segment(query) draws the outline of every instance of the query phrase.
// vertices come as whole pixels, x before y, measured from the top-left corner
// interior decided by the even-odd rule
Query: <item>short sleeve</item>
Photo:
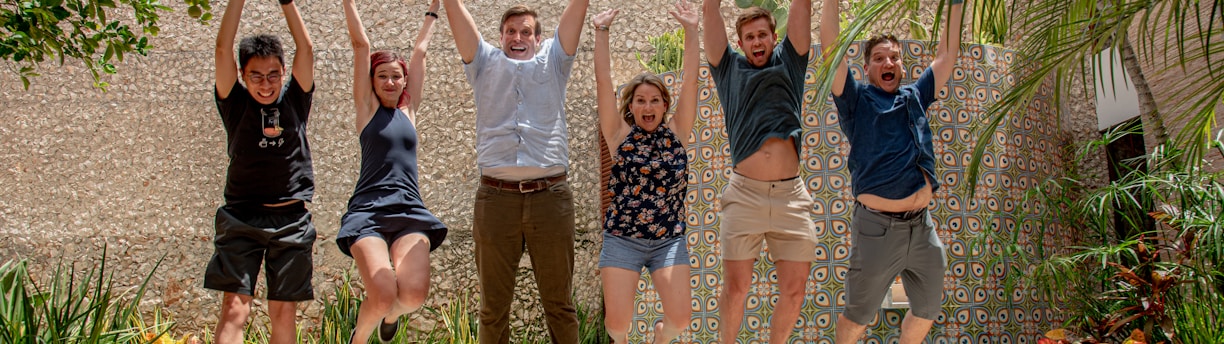
[[[784,63],[793,68],[802,68],[806,73],[806,69],[808,62],[808,56],[799,54],[787,35],[778,46],[775,54],[784,59]],[[812,49],[809,49],[809,54],[811,53]]]
[[[295,112],[301,115],[303,121],[308,119],[312,103],[314,85],[311,85],[311,91],[305,91],[292,75],[291,75],[288,83],[282,93],[288,106],[294,107]]]
[[[935,100],[936,96],[935,91],[933,68],[927,67],[915,82],[914,86],[918,94],[921,107],[925,109],[931,105]]]
[[[495,52],[500,54],[500,50],[488,43],[484,41],[482,37],[478,37],[478,46],[477,51],[473,59],[470,63],[464,63],[464,70],[469,83],[474,83],[483,67],[491,57],[490,54]]]
[[[857,102],[859,98],[859,84],[848,67],[846,73],[845,82],[841,96],[834,95],[833,99],[839,113],[838,114],[840,118],[847,119],[856,110]]]
[[[214,84],[214,100],[223,122],[228,125],[236,112],[241,111],[245,103],[244,99],[249,97],[246,88],[236,79],[228,97],[224,99],[220,97],[219,92]]]
[[[721,80],[723,80],[731,73],[736,53],[732,48],[730,44],[727,44],[721,58],[716,67],[712,66],[711,71],[714,79],[716,83]]]
[[[560,73],[568,76],[569,73],[572,69],[573,64],[575,60],[576,54],[572,55],[566,54],[564,49],[558,36],[555,33],[553,38],[549,40],[547,56],[548,62],[552,67],[554,72]]]

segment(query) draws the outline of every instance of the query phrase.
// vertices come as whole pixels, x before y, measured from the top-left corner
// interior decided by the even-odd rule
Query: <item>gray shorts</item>
[[[846,293],[846,306],[843,315],[858,324],[865,325],[873,321],[878,313],[886,291],[897,275],[901,276],[905,291],[910,301],[912,314],[920,318],[933,320],[940,314],[944,290],[944,276],[947,266],[943,244],[935,232],[933,220],[927,210],[910,219],[900,219],[876,212],[858,204],[855,208],[851,224],[853,241],[850,256],[850,266],[845,287]]]
[[[268,289],[267,299],[279,301],[311,301],[314,296],[311,283],[313,270],[313,246],[316,236],[310,212],[300,203],[296,205],[273,208],[258,206],[224,206],[218,209],[215,222],[214,254],[206,268],[203,287],[215,290],[253,296],[257,277],[262,264],[265,269]]]
[[[600,253],[599,268],[614,267],[635,271],[640,271],[644,267],[651,273],[659,269],[680,264],[689,264],[689,258],[687,244],[683,236],[665,239],[652,240],[612,235],[605,231],[603,235],[603,245]]]

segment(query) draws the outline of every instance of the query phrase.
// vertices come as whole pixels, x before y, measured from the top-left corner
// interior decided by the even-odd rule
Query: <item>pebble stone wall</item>
[[[27,91],[12,73],[0,73],[0,259],[27,258],[35,274],[48,272],[61,262],[75,262],[79,266],[96,264],[105,247],[109,266],[119,287],[133,287],[163,256],[165,260],[152,278],[148,307],[161,307],[179,323],[179,330],[203,333],[216,324],[219,294],[201,288],[203,268],[212,252],[213,214],[221,203],[226,164],[224,135],[212,99],[213,67],[212,56],[217,20],[205,27],[188,19],[181,3],[168,3],[177,10],[163,15],[161,32],[148,56],[130,56],[118,65],[119,73],[105,78],[111,85],[105,93],[93,88],[90,77],[80,64],[45,65]],[[448,238],[433,255],[433,287],[427,304],[437,307],[477,289],[471,239],[472,200],[476,187],[474,113],[473,101],[443,13],[431,43],[424,100],[418,122],[421,134],[421,183],[426,204],[452,228]],[[339,1],[297,0],[315,44],[316,91],[309,132],[314,158],[317,187],[311,210],[320,233],[315,255],[315,286],[319,299],[328,298],[352,267],[352,260],[340,253],[333,239],[359,170],[359,146],[351,123],[351,53]],[[596,260],[599,248],[599,160],[593,89],[592,36],[585,32],[574,68],[567,103],[571,152],[570,179],[575,191],[579,239],[575,280],[578,303],[597,310],[600,302]],[[664,2],[650,0],[594,1],[588,15],[616,5],[623,10],[612,29],[614,80],[624,81],[643,70],[634,55],[651,53],[646,38],[676,28]],[[374,48],[409,52],[427,1],[383,2],[357,1]],[[239,36],[265,32],[282,36],[292,56],[292,44],[278,7],[271,0],[247,1]],[[516,302],[514,327],[538,329],[541,323],[527,260],[520,262],[519,298]],[[468,0],[468,5],[486,39],[496,39],[496,22],[508,4],[500,1]],[[551,35],[566,0],[527,1],[541,12],[546,35]],[[318,327],[322,304],[313,301],[299,306],[299,317],[306,328]],[[709,342],[714,319],[685,334],[684,342]],[[420,327],[433,325],[430,316],[420,315],[413,319]],[[214,14],[220,15],[226,3],[213,0]],[[725,1],[722,15],[733,16],[737,11]],[[712,316],[712,310],[703,306],[693,315]],[[813,339],[832,333],[818,331],[802,338]]]

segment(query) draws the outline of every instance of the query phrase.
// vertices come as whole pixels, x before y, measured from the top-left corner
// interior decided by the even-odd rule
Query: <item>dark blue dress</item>
[[[405,234],[422,233],[429,238],[431,251],[437,248],[445,238],[448,231],[447,227],[424,206],[419,190],[417,156],[418,136],[412,121],[399,109],[380,107],[362,131],[359,138],[362,150],[360,175],[353,195],[348,204],[348,210],[341,220],[341,226],[337,241],[339,247],[346,255],[353,256],[349,249],[357,239],[379,233],[389,244]]]

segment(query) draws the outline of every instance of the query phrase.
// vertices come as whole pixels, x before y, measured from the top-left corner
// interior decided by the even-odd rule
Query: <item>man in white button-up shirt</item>
[[[566,88],[579,42],[589,0],[572,0],[566,7],[553,38],[544,41],[537,13],[523,5],[513,6],[503,14],[500,26],[500,49],[482,40],[472,17],[461,0],[445,0],[444,4],[468,80],[473,87],[477,113],[477,163],[481,173],[481,183],[475,202],[473,233],[481,294],[479,339],[481,343],[502,344],[509,342],[509,321],[518,263],[525,249],[529,251],[552,343],[577,343],[577,316],[571,295],[574,260],[574,217],[572,192],[566,180],[569,148],[564,104]]]

